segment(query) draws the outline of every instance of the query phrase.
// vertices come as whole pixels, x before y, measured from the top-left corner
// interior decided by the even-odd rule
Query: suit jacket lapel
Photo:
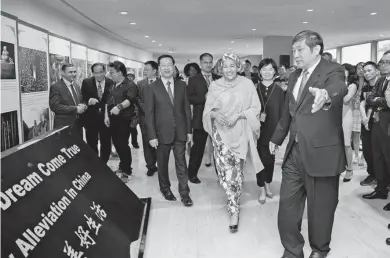
[[[175,106],[177,98],[179,95],[179,90],[180,90],[178,86],[180,81],[178,80],[174,80],[174,106]]]
[[[62,78],[61,81],[61,82],[64,89],[64,92],[66,92],[68,96],[68,98],[72,100],[75,105],[76,105],[75,99],[72,97],[72,94],[70,90]]]
[[[309,78],[305,85],[299,100],[298,102],[297,109],[299,108],[299,107],[302,103],[305,97],[308,92],[309,87],[313,87],[318,81],[321,75],[322,70],[322,66],[324,62],[322,59],[321,59],[317,66],[312,73]]]

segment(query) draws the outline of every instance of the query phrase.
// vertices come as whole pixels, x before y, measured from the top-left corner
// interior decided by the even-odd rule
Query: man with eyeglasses
[[[108,94],[113,84],[113,81],[105,76],[105,65],[101,63],[96,63],[91,66],[92,77],[84,79],[81,87],[83,103],[89,106],[83,118],[86,131],[86,139],[89,146],[99,155],[98,146],[98,142],[100,139],[100,157],[105,164],[107,164],[111,151],[111,139],[108,128],[104,125],[104,117]]]
[[[363,195],[363,198],[368,199],[387,199],[388,195],[387,187],[390,176],[390,108],[386,100],[386,95],[388,91],[390,78],[390,51],[386,51],[379,63],[379,68],[381,72],[382,76],[377,82],[367,100],[368,105],[373,108],[373,121],[371,125],[373,161],[375,174],[377,181],[377,186],[373,192],[369,194]],[[383,209],[390,212],[390,202]]]

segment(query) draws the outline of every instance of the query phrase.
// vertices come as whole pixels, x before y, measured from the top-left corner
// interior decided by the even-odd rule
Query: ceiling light
[[[232,48],[227,48],[230,50],[232,50]]]
[[[383,33],[382,35],[381,33],[380,37],[384,37]]]
[[[136,23],[134,22],[130,22],[130,25],[136,25]]]
[[[145,38],[149,38],[148,34],[147,36],[146,34]]]
[[[121,11],[120,14],[125,15],[129,14],[125,11]]]
[[[309,22],[305,21],[301,23],[306,24]]]
[[[307,12],[313,12],[315,10],[311,9],[308,9]]]
[[[234,41],[231,41],[231,43],[234,43]]]
[[[154,43],[157,41],[153,40],[151,41]]]
[[[163,45],[161,44],[157,45],[160,47]]]
[[[252,31],[256,31],[256,29],[252,29]]]
[[[376,15],[377,13],[376,12],[372,12],[372,13],[369,14],[371,15]]]

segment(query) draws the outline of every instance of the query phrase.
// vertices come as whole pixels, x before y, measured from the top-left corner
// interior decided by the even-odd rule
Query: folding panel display
[[[48,89],[49,84],[48,79],[48,35],[46,32],[38,30],[22,24],[19,24],[18,28],[19,42],[19,61],[20,79],[22,119],[23,127],[23,136],[24,141],[32,139],[50,130],[49,100]]]
[[[80,87],[82,83],[82,82],[87,76],[87,47],[83,46],[77,44],[71,43],[71,63],[76,67],[77,73],[76,82]]]
[[[0,86],[1,104],[1,151],[3,151],[19,144],[22,140],[21,129],[20,95],[18,69],[17,29],[17,24],[15,20],[2,16],[1,17],[1,82]]]
[[[92,73],[91,68],[93,64],[99,62],[99,52],[95,50],[93,50],[88,48],[87,51],[87,76],[90,77],[92,76]]]
[[[142,80],[143,78],[143,72],[144,64],[140,62],[137,62],[137,72],[138,72],[137,76],[137,80]]]

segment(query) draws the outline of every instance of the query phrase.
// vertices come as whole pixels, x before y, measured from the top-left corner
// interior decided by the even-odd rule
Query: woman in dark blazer
[[[271,153],[269,147],[269,143],[277,125],[281,117],[284,104],[285,94],[282,88],[275,84],[274,80],[277,75],[277,66],[274,60],[269,58],[266,58],[261,61],[259,65],[260,81],[257,85],[257,91],[261,104],[261,109],[260,122],[261,124],[260,137],[257,143],[257,148],[259,155],[264,167],[264,169],[256,174],[257,183],[260,188],[260,195],[258,201],[262,204],[266,202],[266,197],[272,198],[273,196],[270,186],[272,181],[275,161],[275,153]]]

